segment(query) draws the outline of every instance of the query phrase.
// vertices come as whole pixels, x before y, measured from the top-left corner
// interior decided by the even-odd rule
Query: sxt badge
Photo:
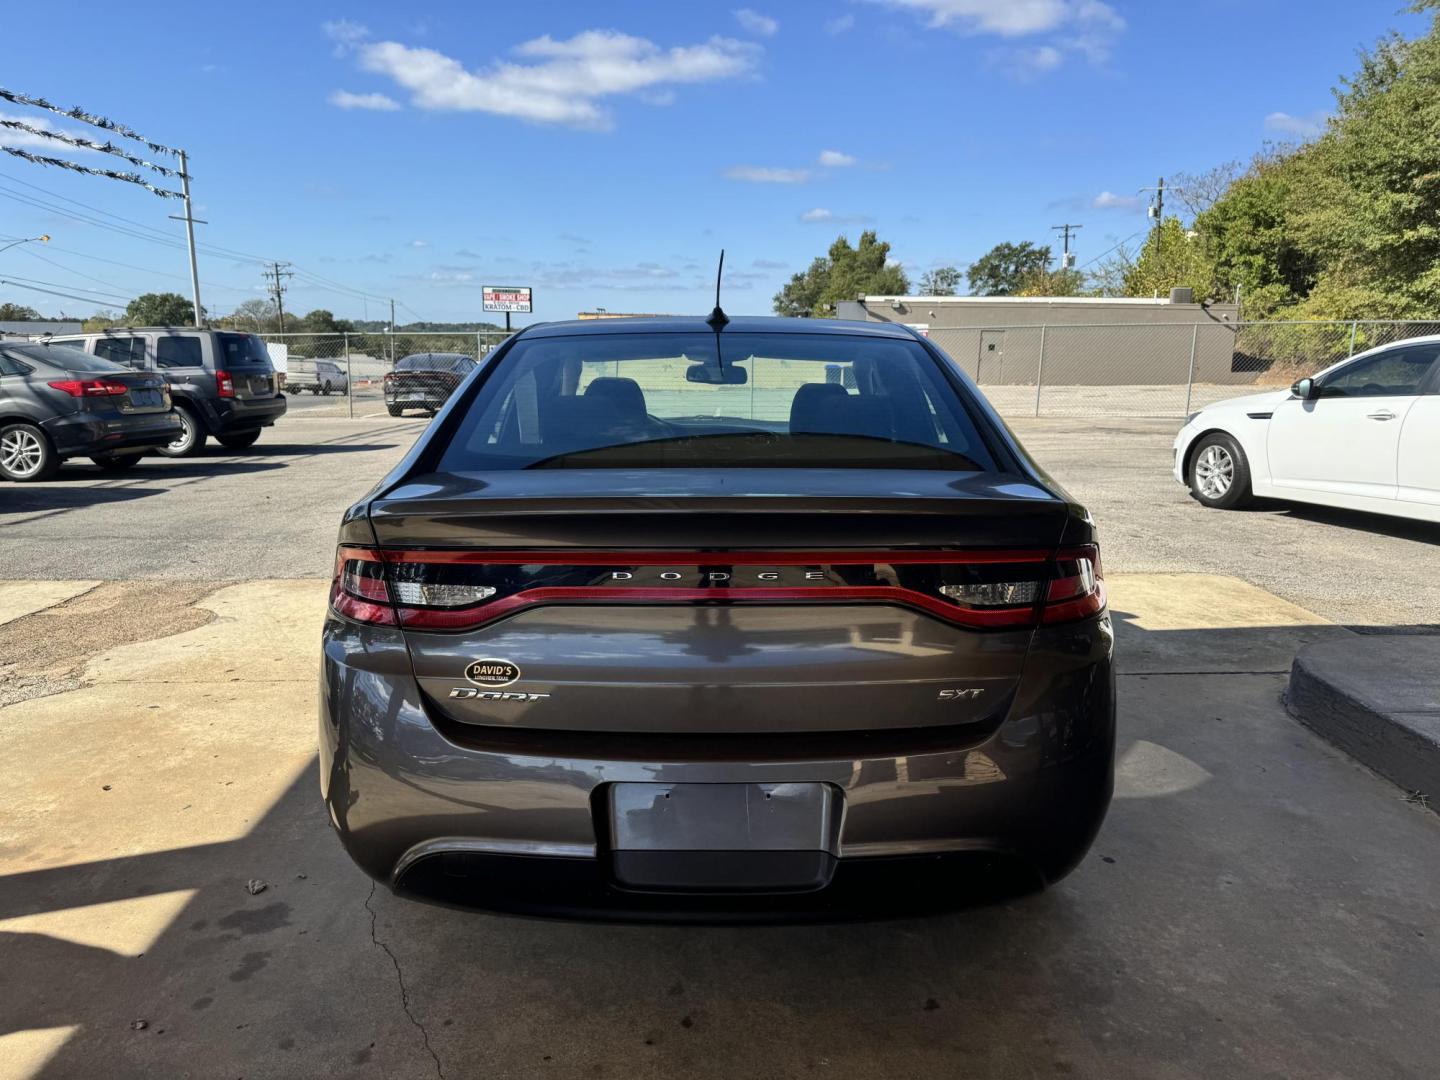
[[[508,686],[521,678],[521,671],[516,664],[502,659],[488,658],[473,661],[466,668],[464,674],[468,681],[479,686],[492,687]]]

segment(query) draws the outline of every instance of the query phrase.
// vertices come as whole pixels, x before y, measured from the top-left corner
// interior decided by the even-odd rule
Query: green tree
[[[1016,295],[1031,297],[1057,297],[1080,296],[1087,292],[1087,278],[1082,272],[1073,269],[1038,270],[1027,275],[1022,280]]]
[[[1174,287],[1190,287],[1199,300],[1210,299],[1214,290],[1214,266],[1197,234],[1185,228],[1178,217],[1169,217],[1157,228],[1152,230],[1124,281],[1126,296],[1166,296]]]
[[[1028,240],[1018,244],[1000,243],[968,267],[967,276],[972,294],[987,296],[1016,295],[1027,277],[1036,273],[1048,271],[1052,260],[1052,252],[1050,246],[1037,246]]]
[[[83,321],[82,329],[86,332],[101,331],[121,324],[123,320],[118,313],[106,310],[99,310]]]
[[[962,280],[962,273],[954,267],[946,266],[926,271],[922,276],[918,287],[920,295],[931,296],[952,296],[956,294]]]
[[[194,322],[192,302],[175,293],[145,293],[133,300],[126,306],[125,323],[131,326],[175,326],[190,325]]]
[[[25,306],[6,302],[8,303],[0,303],[0,321],[28,321],[37,320],[41,317],[35,309]]]
[[[879,241],[876,232],[867,230],[861,234],[858,245],[853,246],[843,234],[831,245],[826,256],[816,258],[804,273],[797,273],[773,298],[773,308],[778,315],[833,317],[837,303],[864,295],[903,295],[909,292],[910,285],[902,267],[889,258],[890,244]]]

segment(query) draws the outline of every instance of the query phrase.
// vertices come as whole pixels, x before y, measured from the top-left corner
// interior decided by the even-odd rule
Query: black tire
[[[395,405],[387,405],[387,411],[391,417],[400,417],[403,413],[403,407]]]
[[[1191,451],[1187,473],[1187,479],[1192,496],[1204,506],[1217,509],[1239,509],[1252,500],[1251,476],[1247,458],[1237,442],[1229,435],[1222,432],[1212,432],[1201,437]]]
[[[183,428],[181,434],[169,444],[157,448],[156,452],[163,456],[174,458],[194,457],[203,450],[208,434],[191,408],[185,405],[176,405],[175,410],[182,422]]]
[[[254,444],[260,436],[261,432],[257,430],[227,435],[217,436],[217,442],[227,449],[238,450],[246,449]]]
[[[142,454],[123,454],[113,453],[109,454],[92,455],[90,459],[95,465],[107,472],[118,472],[127,471],[137,465],[141,459]]]
[[[313,396],[318,396],[320,392],[318,386],[316,387],[311,387],[310,390]]]
[[[46,434],[38,426],[24,422],[13,422],[0,425],[0,477],[16,482],[39,482],[53,478],[60,465],[60,459]]]
[[[323,385],[321,392],[324,396],[328,396],[332,393],[332,388],[330,383],[327,380]]]

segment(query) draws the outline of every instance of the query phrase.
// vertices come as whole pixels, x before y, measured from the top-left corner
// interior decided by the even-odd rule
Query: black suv
[[[400,359],[393,370],[384,376],[383,389],[387,410],[391,416],[399,416],[407,409],[422,409],[433,414],[441,408],[459,385],[478,364],[474,358],[464,353],[414,353]]]
[[[210,435],[226,448],[240,450],[255,444],[263,428],[272,425],[288,409],[265,346],[260,337],[248,333],[172,327],[116,328],[99,333],[50,339],[53,343],[71,345],[92,354],[133,369],[158,372],[167,381],[183,430],[158,452],[171,457],[189,457],[199,452]]]

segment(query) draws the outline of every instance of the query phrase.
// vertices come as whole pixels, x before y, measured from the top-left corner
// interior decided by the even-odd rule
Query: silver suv
[[[254,445],[263,428],[273,425],[287,408],[266,348],[260,337],[249,333],[172,327],[128,327],[87,334],[48,338],[51,343],[68,345],[135,370],[156,372],[164,377],[183,427],[179,435],[157,452],[172,457],[189,457],[199,452],[211,435],[227,449],[238,450]]]

